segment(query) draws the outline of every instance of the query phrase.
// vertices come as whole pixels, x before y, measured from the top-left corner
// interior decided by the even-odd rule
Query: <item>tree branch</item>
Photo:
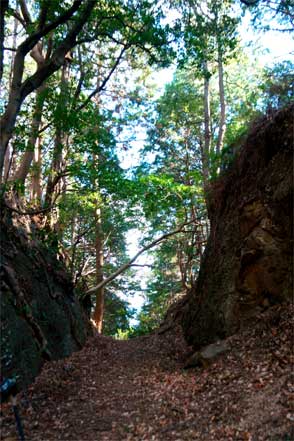
[[[35,90],[48,78],[59,69],[64,62],[65,55],[76,45],[77,37],[87,21],[98,0],[75,0],[70,8],[59,16],[56,20],[43,27],[43,29],[30,35],[18,48],[15,58],[14,64],[12,85],[7,106],[5,112],[1,118],[0,123],[1,138],[0,151],[0,176],[2,172],[6,150],[12,135],[18,113],[24,100],[29,94]],[[80,13],[74,22],[63,41],[57,47],[50,58],[32,75],[22,83],[24,68],[24,62],[26,54],[35,46],[40,39],[58,26],[68,21],[79,8],[82,5]]]
[[[245,5],[250,7],[251,6],[256,6],[259,2],[259,0],[240,0],[241,3],[245,4]]]
[[[8,6],[8,10],[10,14],[20,22],[24,29],[25,27],[26,29],[26,24],[24,20],[21,16],[18,11],[13,9],[9,7]]]
[[[28,25],[32,23],[31,17],[26,4],[25,0],[19,0],[21,11],[25,24]]]
[[[22,211],[16,208],[10,206],[10,205],[5,202],[3,202],[3,204],[7,209],[20,215],[25,215],[32,216],[40,214],[45,213],[53,209],[55,206],[56,199],[55,199],[52,205],[42,209],[34,210]]]
[[[192,221],[186,222],[182,224],[176,229],[170,232],[164,234],[139,250],[136,255],[132,258],[125,264],[119,268],[111,275],[95,286],[86,291],[85,294],[90,294],[102,288],[113,280],[119,275],[123,272],[127,270],[138,258],[142,254],[146,251],[154,247],[171,236],[179,233],[184,231],[184,227],[195,222],[194,218]]]
[[[38,41],[43,37],[55,29],[60,25],[63,24],[69,20],[80,7],[83,2],[80,0],[75,0],[72,6],[62,14],[55,20],[45,26],[41,29],[29,36],[20,46],[21,51],[25,53],[29,52]],[[88,3],[85,7],[85,11],[91,2],[93,4],[91,9],[95,6],[95,1],[88,1]]]
[[[133,267],[143,267],[154,268],[154,265],[146,264],[134,264],[136,263],[130,265]]]
[[[38,131],[38,135],[39,135],[53,125],[53,121],[51,121],[45,125]]]
[[[40,69],[23,83],[21,87],[21,98],[22,100],[30,93],[41,85],[44,80],[45,80],[61,67],[64,61],[65,55],[76,45],[76,38],[82,29],[96,3],[96,0],[89,0],[85,5],[84,9],[80,16],[61,44],[56,48],[51,57]],[[38,33],[40,34],[49,33],[53,24],[46,25],[43,30]],[[76,0],[73,4],[80,4],[82,0]],[[63,14],[63,18],[68,15],[70,11],[67,11],[68,14]],[[59,20],[55,20],[63,22],[59,16]],[[70,8],[73,9],[74,5]]]
[[[78,108],[77,110],[79,111],[83,109],[97,93],[101,92],[111,77],[113,73],[119,64],[121,60],[123,55],[128,48],[130,46],[126,45],[122,48],[122,49],[120,53],[112,67],[107,75],[102,82],[88,97]]]
[[[1,81],[3,73],[3,68],[4,52],[4,48],[5,28],[5,14],[8,8],[9,4],[8,5],[8,0],[1,0],[0,3],[0,81]]]
[[[41,8],[38,21],[39,22],[38,29],[41,30],[43,29],[45,25],[48,12],[49,6],[49,1],[47,0],[46,2],[45,0]]]

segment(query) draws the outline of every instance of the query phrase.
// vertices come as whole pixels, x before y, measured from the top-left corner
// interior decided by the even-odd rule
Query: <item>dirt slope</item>
[[[154,440],[249,441],[293,441],[294,434],[291,430],[294,420],[293,356],[292,352],[293,334],[293,306],[275,306],[254,319],[239,333],[227,339],[230,350],[207,369],[199,368],[184,371],[183,367],[191,348],[187,347],[179,331],[160,335],[156,334],[129,341],[116,341],[106,337],[96,336],[90,339],[84,348],[67,359],[46,364],[36,382],[18,397],[27,441],[67,440],[76,441]],[[17,440],[11,406],[4,404],[2,416],[2,441]]]

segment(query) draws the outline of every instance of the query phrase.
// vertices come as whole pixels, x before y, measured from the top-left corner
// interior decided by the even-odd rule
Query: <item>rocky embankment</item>
[[[62,358],[83,347],[90,329],[86,318],[74,293],[73,286],[62,262],[58,261],[55,254],[34,237],[34,223],[29,223],[22,225],[11,218],[9,223],[6,218],[1,224],[1,264],[0,268],[1,276],[1,375],[5,378],[15,378],[20,388],[32,381],[39,372],[44,360],[50,360]]]
[[[251,130],[228,171],[213,184],[211,191],[211,202],[210,209],[211,231],[196,287],[189,294],[179,307],[182,324],[187,341],[196,348],[226,337],[237,331],[246,320],[271,306],[290,299],[293,294],[293,133],[294,105],[277,112],[274,116],[262,118]]]

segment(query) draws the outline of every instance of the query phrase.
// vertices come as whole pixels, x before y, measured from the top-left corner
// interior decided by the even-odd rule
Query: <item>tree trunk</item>
[[[49,175],[46,189],[45,202],[45,206],[51,206],[53,202],[55,194],[61,193],[62,188],[61,187],[62,176],[64,171],[65,166],[63,163],[63,148],[67,141],[67,135],[64,131],[63,123],[56,117],[56,131],[54,143],[53,156],[51,164],[50,175]],[[60,85],[60,94],[58,100],[57,111],[58,115],[66,112],[68,100],[69,72],[69,62],[65,60],[62,70]],[[54,226],[57,223],[57,218],[54,219],[51,212],[51,218],[46,221],[52,230]]]
[[[4,164],[4,172],[3,181],[5,184],[8,180],[11,169],[13,157],[13,152],[11,148],[8,148],[5,155]]]
[[[36,91],[36,101],[35,108],[32,119],[32,127],[31,134],[29,138],[27,148],[25,152],[18,168],[15,173],[9,180],[13,181],[17,181],[22,184],[25,184],[26,179],[28,175],[32,162],[34,158],[34,154],[36,147],[37,140],[42,117],[42,112],[44,104],[44,92],[46,88],[45,83]]]
[[[12,83],[13,72],[13,68],[15,57],[15,53],[17,46],[17,38],[19,22],[16,17],[15,19],[14,17],[13,33],[13,37],[12,46],[13,50],[11,54],[10,64],[9,79],[8,83],[9,85],[9,90],[11,89]]]
[[[8,0],[1,0],[0,3],[0,81],[2,80],[3,70],[4,51],[4,47],[5,27],[5,14],[8,8],[9,4]]]
[[[220,107],[220,111],[219,130],[217,143],[216,150],[217,155],[219,155],[223,147],[223,143],[226,129],[226,105],[225,101],[224,82],[223,61],[222,56],[222,52],[219,43],[218,48],[218,73],[219,87]]]
[[[103,245],[104,241],[103,236],[101,214],[101,209],[99,205],[99,201],[96,202],[95,220],[96,224],[95,231],[95,243],[96,265],[96,284],[98,285],[103,282],[103,270],[104,262]],[[99,333],[102,333],[103,322],[104,308],[104,286],[102,286],[97,288],[96,293],[96,304],[95,309],[93,315],[93,320],[96,326]]]
[[[211,145],[211,131],[210,126],[211,126],[210,103],[210,75],[208,69],[208,64],[205,60],[204,67],[204,145],[202,148],[202,167],[204,186],[204,192],[206,193],[208,185],[210,164],[209,157]]]
[[[73,213],[73,215],[71,219],[71,240],[70,238],[71,246],[70,248],[71,252],[71,262],[70,271],[72,279],[74,282],[75,284],[75,267],[76,249],[76,245],[77,247],[76,240],[76,236],[77,218],[76,213]]]
[[[31,201],[35,204],[39,206],[41,206],[42,191],[41,182],[41,178],[42,156],[42,148],[41,137],[39,136],[35,145],[34,158],[34,166],[32,171],[31,194]]]
[[[5,112],[0,121],[0,177],[2,177],[5,154],[10,140],[13,134],[16,120],[22,104],[26,97],[39,87],[48,78],[62,66],[66,55],[76,43],[77,38],[97,2],[93,0],[88,0],[84,2],[81,0],[75,0],[70,8],[50,23],[46,25],[41,29],[31,34],[21,43],[16,52],[13,69],[13,78],[7,105]],[[74,13],[83,7],[83,9],[71,28],[65,37],[56,48],[52,54],[51,58],[32,75],[23,81],[24,63],[25,57],[43,37],[47,35],[61,24],[68,22]]]
[[[183,242],[180,241],[179,243],[182,249],[179,248],[177,251],[177,264],[178,264],[181,281],[182,290],[185,291],[186,291],[188,287],[187,284],[187,266],[185,262],[185,248]]]

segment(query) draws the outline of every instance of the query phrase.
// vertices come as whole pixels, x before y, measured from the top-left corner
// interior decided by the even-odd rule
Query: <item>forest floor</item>
[[[294,441],[294,431],[293,332],[293,307],[277,306],[258,316],[237,334],[227,339],[230,350],[207,368],[183,369],[185,360],[192,350],[186,345],[179,329],[160,334],[156,333],[128,341],[120,341],[101,336],[91,337],[84,348],[67,359],[47,363],[34,383],[18,396],[19,406],[27,441],[61,441],[170,440],[193,440],[210,441],[214,440],[251,441],[263,440],[270,441]],[[2,423],[1,440],[6,441],[18,440],[11,405],[5,403],[2,408]]]

